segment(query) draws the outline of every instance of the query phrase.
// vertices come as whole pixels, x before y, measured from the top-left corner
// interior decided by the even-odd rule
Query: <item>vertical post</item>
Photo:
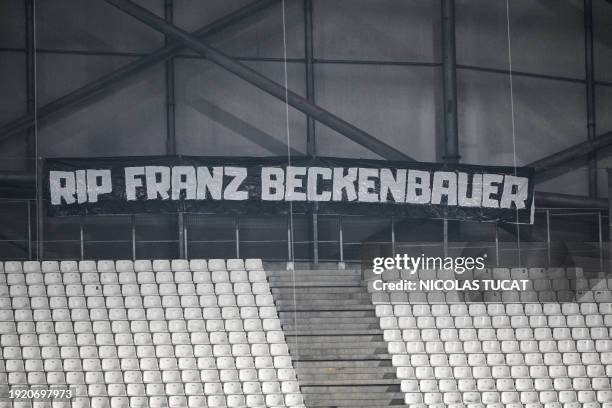
[[[391,216],[391,240],[392,252],[392,256],[395,257],[396,253],[396,242],[395,225],[395,221],[394,216]]]
[[[603,257],[604,259],[603,246],[603,241],[602,220],[602,215],[601,211],[602,210],[598,211],[598,235],[600,266],[600,273],[603,273],[604,266]]]
[[[240,238],[239,221],[239,217],[237,214],[234,219],[235,237],[235,241],[236,257],[240,259]]]
[[[608,218],[609,240],[609,253],[612,253],[612,249],[610,246],[612,243],[612,169],[608,167],[607,171],[608,179]],[[612,256],[610,256],[610,262],[611,262],[610,266],[612,271]]]
[[[166,141],[167,149],[167,154],[172,155],[176,154],[175,119],[175,80],[174,59],[171,57],[166,60],[165,65],[166,98],[166,117],[167,137]],[[165,20],[172,24],[173,22],[173,0],[165,0],[164,6]],[[172,42],[171,38],[166,37],[166,46]]]
[[[288,269],[293,269],[293,253],[292,242],[293,238],[292,234],[291,215],[292,214],[288,213],[286,218],[287,230],[287,253],[288,265],[291,264],[291,267],[288,267]]]
[[[42,159],[36,158],[38,164],[37,169],[36,193],[37,205],[37,259],[41,261],[44,259],[44,216],[45,218],[44,209],[43,190],[44,178],[44,174],[43,163]]]
[[[131,229],[132,259],[136,261],[136,222],[135,215],[131,215]]]
[[[177,224],[178,222],[178,238],[179,258],[181,259],[185,259],[185,246],[184,244],[185,240],[184,233],[185,229],[184,222],[184,214],[182,211],[178,213]]]
[[[551,244],[550,223],[550,211],[548,208],[546,211],[546,221],[547,241],[547,256],[548,266],[551,266],[552,262],[551,249]]]
[[[341,263],[344,263],[344,252],[343,247],[344,243],[343,234],[343,218],[340,214],[339,219],[339,248],[340,252],[339,254]]]
[[[318,223],[317,204],[316,202],[314,207],[315,209],[312,215],[312,220],[313,242],[313,260],[315,264],[319,264],[319,252],[318,229]]]
[[[35,74],[35,51],[35,24],[34,19],[35,15],[34,4],[34,0],[25,0],[25,46],[26,52],[25,56],[26,74],[26,112],[29,114],[34,114],[36,109],[35,92],[36,81]],[[33,171],[36,166],[36,151],[35,130],[31,128],[27,130],[26,139],[26,151],[27,169]]]
[[[459,152],[458,131],[457,109],[456,64],[455,21],[455,5],[454,0],[441,0],[441,33],[442,65],[443,93],[444,138],[443,155],[443,159],[445,163],[458,163],[460,158]],[[443,247],[444,257],[448,256],[449,247],[448,249],[449,223],[445,217],[443,228],[444,240]],[[458,222],[451,222],[454,228],[458,227]]]
[[[594,67],[593,34],[593,19],[592,0],[584,0],[584,27],[585,49],[586,98],[587,120],[587,135],[590,142],[596,138],[596,117]],[[598,193],[597,172],[597,155],[595,151],[588,155],[588,173],[589,183],[588,188],[590,197],[597,197]]]
[[[188,234],[188,226],[189,222],[183,221],[183,239],[184,251],[184,255],[185,259],[189,259]]]
[[[495,244],[496,262],[496,266],[500,266],[500,256],[499,237],[499,232],[498,223],[495,223],[495,230],[494,228],[495,234]]]
[[[459,152],[458,131],[457,108],[456,67],[455,17],[455,7],[454,0],[442,0],[442,56],[444,116],[444,161],[450,163],[457,163],[460,158]]]
[[[80,248],[80,259],[83,260],[85,259],[84,254],[84,233],[83,216],[79,216],[79,220]]]
[[[443,249],[444,257],[448,257],[448,220],[445,218],[443,221]]]
[[[521,228],[519,224],[516,224],[516,246],[518,257],[518,267],[520,268],[523,263],[521,257]]]
[[[314,77],[314,67],[313,44],[313,23],[312,19],[313,11],[313,7],[312,0],[304,0],[304,17],[305,39],[305,62],[306,84],[306,97],[309,102],[315,102]],[[315,129],[315,121],[311,116],[307,116],[307,151],[309,156],[314,157],[317,155]]]
[[[304,0],[304,28],[305,50],[306,96],[307,100],[314,103],[315,99],[314,76],[313,30],[313,23],[312,19],[313,11],[313,7],[312,0]],[[318,203],[315,202],[312,207],[312,212],[310,215],[310,229],[313,243],[313,260],[315,264],[319,262],[318,239],[318,221],[317,217],[318,209]],[[307,139],[307,154],[311,157],[316,157],[317,155],[315,128],[315,121],[311,116],[307,116],[307,131],[306,135]]]
[[[32,250],[32,221],[31,217],[32,213],[31,208],[31,202],[29,199],[26,201],[27,219],[27,226],[28,232],[27,230],[28,244],[28,260],[32,260],[33,251]]]
[[[166,101],[166,153],[169,155],[177,155],[175,127],[175,73],[174,58],[170,57],[165,62],[165,79]],[[177,214],[178,245],[179,251],[179,258],[185,259],[184,231],[184,216],[182,211]],[[173,5],[174,0],[164,0],[164,17],[167,22],[173,24]],[[171,37],[166,36],[164,44],[169,45],[172,41]]]

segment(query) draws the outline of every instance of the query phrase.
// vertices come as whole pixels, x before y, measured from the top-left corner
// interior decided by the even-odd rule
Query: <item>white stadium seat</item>
[[[303,401],[267,279],[260,260],[176,260],[119,260],[43,262],[5,262],[2,269],[0,291],[0,343],[2,347],[0,379],[10,384],[72,384],[79,389],[80,406],[119,407],[179,406],[260,407],[266,400],[276,406],[303,407]],[[265,390],[275,391],[266,397]]]
[[[544,408],[558,406],[566,408],[588,404],[598,404],[612,397],[608,378],[612,372],[612,343],[609,339],[612,322],[612,305],[608,299],[607,287],[601,286],[592,297],[585,292],[577,294],[580,302],[572,301],[567,292],[570,287],[566,276],[581,274],[580,270],[566,271],[562,268],[540,269],[494,269],[491,277],[536,280],[530,290],[544,303],[520,303],[517,296],[504,295],[505,304],[497,300],[487,303],[446,303],[409,294],[412,304],[405,304],[394,294],[377,291],[372,294],[377,316],[398,377],[401,381],[406,403],[418,406],[423,403],[433,406],[440,403],[440,389],[445,404],[459,404],[484,403],[487,407],[500,406],[510,407],[531,406],[541,403]],[[459,382],[446,382],[450,377],[448,369]],[[418,388],[413,379],[426,381]],[[473,382],[472,377],[478,380],[478,393]],[[456,384],[459,395],[454,394]]]

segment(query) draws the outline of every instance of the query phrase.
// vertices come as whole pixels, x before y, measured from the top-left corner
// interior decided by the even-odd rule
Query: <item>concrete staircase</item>
[[[404,405],[400,384],[395,375],[379,323],[367,287],[363,286],[360,268],[339,270],[336,264],[319,265],[315,270],[303,265],[296,265],[294,289],[292,272],[277,264],[267,267],[271,287],[307,407],[367,407],[372,408]]]

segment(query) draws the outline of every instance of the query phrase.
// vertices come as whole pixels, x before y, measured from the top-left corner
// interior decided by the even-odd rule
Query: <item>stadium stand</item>
[[[609,280],[588,281],[579,269],[567,268],[499,269],[483,272],[494,279],[513,278],[530,280],[529,291],[480,293],[475,299],[461,292],[387,292],[373,290],[372,280],[369,287],[381,328],[408,406],[524,407],[565,408],[612,407],[612,391],[609,384],[612,373],[612,294]],[[421,271],[419,278],[447,278],[448,271]],[[410,277],[393,270],[383,273],[383,280],[390,281]]]
[[[156,260],[7,262],[0,264],[0,379],[1,395],[8,396],[8,389],[34,387],[65,389],[70,386],[75,394],[72,398],[43,403],[55,407],[304,407],[300,389],[273,298],[260,259],[203,260]],[[35,406],[28,400],[19,401],[2,398],[1,407]]]

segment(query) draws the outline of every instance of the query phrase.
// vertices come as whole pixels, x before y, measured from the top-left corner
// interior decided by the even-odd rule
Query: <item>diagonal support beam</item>
[[[541,207],[572,208],[583,208],[604,209],[608,209],[608,199],[573,195],[557,193],[539,192],[535,192],[535,202],[536,206]]]
[[[287,155],[288,146],[282,141],[252,125],[231,113],[203,98],[199,97],[192,97],[187,102],[192,108],[212,120],[235,133],[267,150],[274,155],[281,156]],[[304,154],[293,147],[290,147],[290,155],[302,156]]]
[[[577,160],[582,159],[595,152],[604,148],[612,145],[612,130],[599,136],[593,140],[582,142],[565,149],[529,164],[526,166],[535,168],[536,176],[536,182],[544,181],[551,177],[551,173],[555,176],[566,173],[581,166],[576,164]]]
[[[216,64],[267,93],[288,104],[313,118],[386,159],[396,160],[415,161],[412,158],[319,106],[309,101],[305,98],[264,76],[258,72],[228,56],[181,29],[171,24],[144,8],[128,0],[104,0],[108,3],[129,14],[154,29],[180,42]]]
[[[146,56],[134,61],[51,102],[38,108],[37,117],[39,121],[47,120],[52,117],[58,117],[69,114],[82,107],[88,102],[99,96],[114,89],[125,81],[143,72],[154,65],[163,62],[185,49],[182,45],[174,42],[161,48]],[[279,1],[280,0],[257,0],[244,7],[225,16],[196,31],[192,35],[199,38],[205,38],[217,33]],[[0,141],[15,135],[34,126],[34,114],[30,113],[22,117],[0,127]]]

